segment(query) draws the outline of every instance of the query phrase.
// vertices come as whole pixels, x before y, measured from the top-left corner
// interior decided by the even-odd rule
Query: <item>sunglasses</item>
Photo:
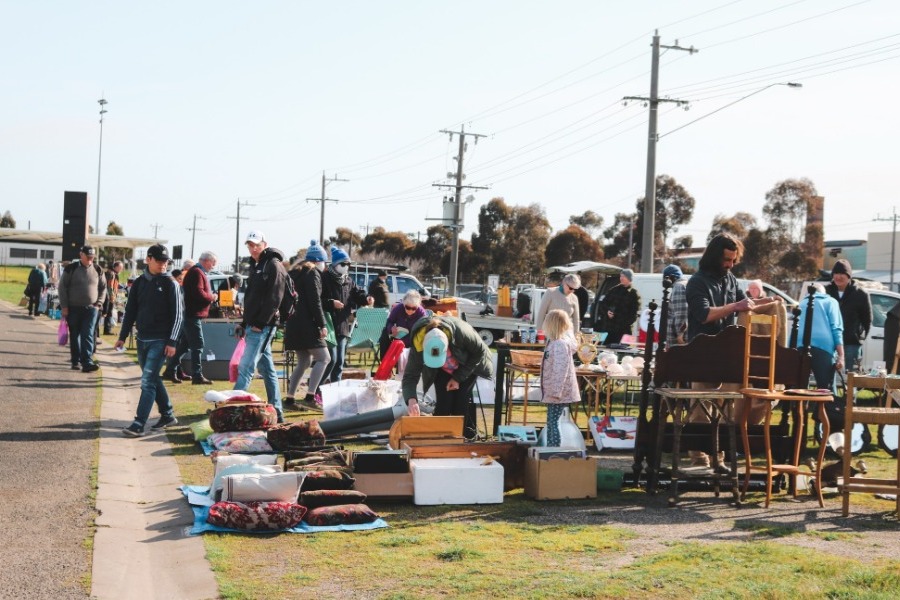
[[[415,307],[404,306],[404,310],[408,313],[412,313],[416,311],[418,309]]]

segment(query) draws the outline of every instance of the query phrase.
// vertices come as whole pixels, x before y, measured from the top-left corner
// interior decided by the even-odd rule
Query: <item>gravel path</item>
[[[32,320],[22,308],[0,302],[0,363],[3,367],[0,388],[0,519],[3,524],[0,540],[0,597],[20,599],[80,599],[89,597],[85,585],[91,573],[91,551],[88,543],[92,536],[91,470],[98,437],[98,417],[93,414],[98,392],[98,375],[69,370],[68,349],[55,344],[55,323],[44,317]]]

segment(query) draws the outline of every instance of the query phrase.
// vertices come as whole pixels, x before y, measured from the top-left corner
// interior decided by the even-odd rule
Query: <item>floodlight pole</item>
[[[95,228],[94,235],[100,235],[99,220],[100,222],[100,193],[102,158],[102,151],[103,129],[104,116],[107,112],[105,105],[109,103],[104,99],[102,98],[97,101],[100,106],[100,118],[99,122],[100,126],[99,149],[98,162],[98,167],[97,190],[95,203],[96,205]]]

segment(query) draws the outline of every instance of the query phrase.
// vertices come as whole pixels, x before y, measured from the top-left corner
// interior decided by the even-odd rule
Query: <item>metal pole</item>
[[[649,100],[649,115],[647,159],[644,204],[644,214],[641,259],[641,272],[652,273],[654,269],[655,231],[656,153],[658,105],[658,75],[660,39],[659,35],[655,32],[652,43],[651,78],[651,84]]]
[[[320,211],[320,231],[319,242],[324,248],[324,230],[325,208],[325,198],[326,178],[324,170],[322,176],[321,192]]]
[[[236,224],[235,256],[234,271],[235,274],[239,274],[239,263],[240,227],[240,201],[238,197],[237,203]]]
[[[449,293],[452,297],[456,295],[456,291],[459,251],[459,240],[461,195],[463,171],[463,157],[465,142],[464,126],[461,126],[460,133],[457,168],[455,196],[454,217],[452,232],[452,238],[449,279]]]
[[[195,238],[196,228],[196,224],[197,216],[198,215],[194,214],[193,221],[192,233],[192,237],[190,257],[192,257],[193,259],[194,253]]]
[[[895,258],[896,233],[897,227],[897,216],[896,207],[894,207],[893,222],[892,245],[891,257],[890,278],[890,285],[889,289],[893,291],[894,289],[894,280]]]
[[[96,203],[95,229],[95,235],[100,235],[99,223],[100,219],[100,188],[101,178],[102,156],[102,147],[104,114],[106,113],[105,105],[109,103],[105,99],[101,98],[98,102],[100,106],[100,134],[99,143],[98,166],[97,191],[95,205]]]

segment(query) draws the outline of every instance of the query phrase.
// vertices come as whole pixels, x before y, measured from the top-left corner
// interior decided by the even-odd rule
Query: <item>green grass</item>
[[[18,304],[20,299],[23,297],[23,292],[28,280],[28,276],[32,269],[31,267],[3,266],[0,269],[0,299],[4,300],[13,304]]]

